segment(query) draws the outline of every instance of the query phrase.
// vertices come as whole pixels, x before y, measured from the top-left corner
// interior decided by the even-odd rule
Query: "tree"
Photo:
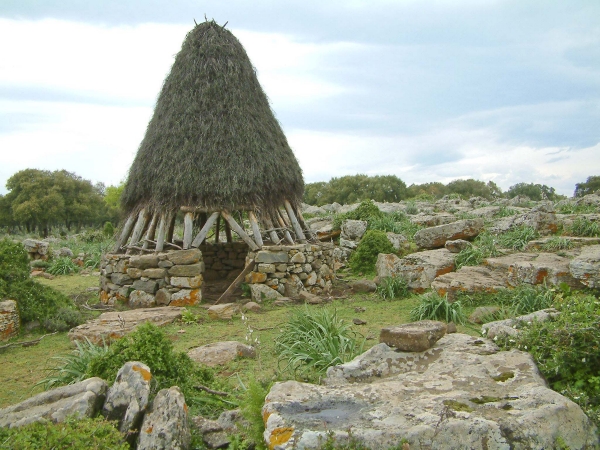
[[[506,193],[507,198],[513,198],[518,195],[529,197],[532,201],[549,200],[555,200],[556,196],[555,189],[546,185],[520,182],[510,187]]]
[[[407,190],[407,198],[412,198],[422,196],[432,197],[436,199],[439,199],[446,195],[450,193],[450,192],[446,185],[440,182],[430,182],[428,183],[420,184],[418,185],[414,184],[410,186]]]
[[[463,180],[459,179],[448,183],[447,187],[450,193],[454,193],[459,194],[462,198],[467,199],[473,197],[482,197],[489,200],[493,199],[492,189],[482,181],[471,179]]]
[[[582,197],[588,194],[591,194],[599,190],[600,190],[600,176],[589,176],[586,181],[587,182],[577,183],[574,194],[575,197]]]
[[[375,176],[368,176],[363,174],[351,175],[353,176],[334,177],[328,182],[320,182],[308,184],[305,188],[305,192],[304,201],[309,204],[321,205],[336,202],[344,204],[354,203],[364,200],[373,200],[379,202],[398,202],[405,198],[407,192],[405,183],[395,175]]]

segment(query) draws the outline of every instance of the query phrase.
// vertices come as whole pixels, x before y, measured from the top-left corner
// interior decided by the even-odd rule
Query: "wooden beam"
[[[193,241],[191,245],[193,247],[199,247],[206,237],[208,233],[214,224],[217,220],[219,216],[219,212],[213,212],[209,218],[206,221],[202,228]]]
[[[217,299],[214,305],[219,304],[223,300],[230,296],[231,294],[244,279],[247,274],[251,272],[254,268],[255,261],[252,258],[240,274],[236,278],[223,294]]]
[[[297,237],[301,242],[306,242],[306,239],[300,224],[297,219],[293,210],[292,206],[288,200],[284,200],[284,205]]]
[[[215,237],[215,243],[217,244],[219,243],[220,235],[221,220],[221,216],[220,215],[217,217],[215,229],[215,234],[214,239]]]
[[[172,212],[168,212],[169,221],[167,223],[168,226],[167,230],[166,239],[165,237],[166,242],[173,242],[173,238],[175,223],[177,214],[176,210]]]
[[[258,250],[259,246],[252,240],[242,228],[229,213],[225,211],[221,211],[221,216],[228,222],[231,227],[249,246],[253,250]]]
[[[138,218],[132,233],[131,238],[128,249],[125,254],[130,254],[133,246],[135,246],[140,240],[143,230],[145,227],[148,220],[148,215],[144,207],[138,214]]]
[[[233,239],[230,226],[229,225],[226,221],[225,223],[225,230],[226,238],[228,243],[232,243],[233,241]]]
[[[142,246],[143,251],[148,249],[149,241],[154,239],[154,237],[158,220],[159,214],[158,212],[155,212],[152,218],[148,228],[144,237],[144,242]]]
[[[187,212],[184,216],[184,224],[183,249],[188,249],[192,241],[193,235],[193,212]]]
[[[260,228],[256,217],[253,211],[249,211],[248,214],[250,223],[252,228],[254,240],[259,247],[263,247],[263,242],[262,237],[260,233]]]
[[[289,244],[293,245],[294,241],[290,234],[288,230],[289,226],[288,225],[279,211],[276,212],[277,217],[276,217],[278,222],[282,228],[284,228],[283,232],[284,236],[284,238]]]
[[[114,253],[117,253],[125,242],[126,242],[132,230],[134,223],[134,216],[131,214],[128,218],[123,228],[120,236],[113,250]]]
[[[269,231],[268,231],[271,241],[274,245],[278,245],[281,241],[281,240],[274,229],[275,228],[272,222],[269,218],[265,216],[262,220],[266,227]]]
[[[297,212],[297,218],[301,225],[308,234],[308,238],[313,240],[317,238],[315,234],[312,230],[307,224],[304,218],[300,209],[298,208],[296,212]]]
[[[169,213],[164,213],[160,215],[159,223],[155,251],[159,252],[163,251],[165,241],[165,237],[167,230],[167,223],[168,217],[166,217]]]

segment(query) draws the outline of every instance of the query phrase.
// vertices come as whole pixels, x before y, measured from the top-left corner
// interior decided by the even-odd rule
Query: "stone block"
[[[142,277],[143,270],[141,269],[129,267],[127,270],[127,275],[132,279],[138,279]]]
[[[175,251],[167,253],[167,259],[175,265],[185,265],[194,264],[200,261],[202,257],[202,252],[196,248],[191,249]]]
[[[249,284],[259,283],[263,283],[265,282],[267,278],[267,274],[266,273],[256,272],[252,271],[254,272],[251,272],[245,276],[245,282]]]
[[[171,301],[171,294],[167,289],[163,288],[161,288],[156,292],[155,297],[155,301],[158,306],[168,306]]]
[[[274,251],[262,250],[257,252],[255,259],[256,263],[288,263],[288,255],[287,251]]]
[[[225,304],[219,304],[211,306],[207,311],[210,318],[214,320],[228,320],[232,318],[236,314],[240,313],[240,305],[236,303],[229,303]],[[256,286],[265,286],[263,285],[253,285]]]
[[[289,261],[292,263],[302,263],[302,264],[306,262],[306,257],[304,253],[300,252],[298,252],[291,257]]]
[[[146,269],[142,271],[142,276],[145,277],[152,279],[157,279],[164,278],[167,274],[167,270],[163,268],[149,268],[151,269]]]
[[[131,284],[133,281],[131,277],[125,273],[112,273],[110,277],[112,283],[116,285],[123,286],[121,285]]]
[[[6,300],[1,302],[0,303],[0,340],[6,340],[18,335],[20,324],[20,318],[16,300]]]
[[[202,298],[201,289],[183,289],[170,295],[171,299],[169,306],[189,306],[194,305],[200,302]]]
[[[144,280],[140,279],[134,281],[132,287],[135,290],[143,291],[150,294],[154,295],[157,289],[157,284],[155,280]]]
[[[158,267],[159,259],[157,255],[153,254],[147,254],[149,255],[132,256],[129,260],[129,267],[132,267],[140,269],[145,269]]]
[[[275,273],[276,269],[275,264],[265,263],[261,263],[259,264],[258,265],[258,272],[267,274],[268,273]]]
[[[129,307],[134,308],[147,308],[152,307],[156,305],[156,303],[154,295],[142,290],[134,290],[130,293],[128,303]]]
[[[196,264],[184,265],[176,265],[167,270],[170,276],[183,277],[192,277],[200,275],[204,272],[205,268],[204,262],[194,263]]]
[[[270,287],[263,284],[252,284],[250,285],[252,300],[258,303],[262,303],[263,299],[270,300],[274,300],[282,296],[275,290]]]
[[[184,288],[189,288],[193,289],[201,287],[203,280],[203,275],[198,275],[194,277],[171,277],[170,282],[172,286]]]
[[[409,352],[422,352],[432,347],[446,332],[446,324],[438,321],[425,320],[396,326],[383,328],[380,333],[380,337],[379,341],[391,347],[395,347],[399,350]]]

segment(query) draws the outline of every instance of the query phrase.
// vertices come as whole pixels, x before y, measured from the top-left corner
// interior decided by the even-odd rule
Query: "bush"
[[[350,325],[338,317],[336,310],[325,309],[313,311],[306,309],[302,311],[295,311],[289,321],[275,340],[275,347],[279,362],[285,364],[283,371],[303,372],[312,371],[318,374],[324,373],[328,367],[349,361],[362,352],[364,341],[361,335],[353,331]]]
[[[49,266],[46,271],[53,275],[66,275],[77,272],[79,268],[73,261],[70,257],[60,257],[53,260]]]
[[[7,296],[16,300],[19,308],[21,321],[25,322],[29,322],[37,320],[41,323],[46,319],[53,317],[57,313],[60,308],[67,308],[71,309],[73,305],[70,299],[63,294],[49,287],[29,279],[18,283],[14,283],[9,286]]]
[[[333,229],[340,229],[341,225],[344,220],[361,220],[369,222],[376,218],[382,218],[384,215],[374,203],[371,199],[370,200],[362,201],[356,209],[343,214],[338,214],[334,216],[333,225]]]
[[[362,272],[366,274],[375,272],[375,265],[379,253],[395,253],[395,249],[383,231],[375,230],[368,230],[363,237],[351,257],[349,263],[352,270],[357,273]]]
[[[564,298],[560,295],[553,304],[560,312],[559,316],[543,322],[534,322],[523,328],[517,336],[498,340],[499,344],[506,348],[519,348],[530,352],[534,358],[538,367],[553,388],[580,405],[596,425],[600,425],[600,300],[590,295],[575,295]]]
[[[78,449],[101,450],[129,450],[129,446],[125,441],[124,435],[119,432],[113,423],[101,418],[92,419],[88,418],[82,419],[71,417],[62,423],[42,422],[33,423],[17,428],[0,428],[0,448],[7,449],[50,449],[63,450]]]
[[[381,298],[385,300],[389,300],[399,298],[407,298],[410,294],[410,290],[407,281],[401,277],[386,277],[382,278],[377,288],[377,293]]]
[[[128,361],[141,361],[150,367],[152,372],[152,392],[175,385],[179,386],[182,390],[189,406],[193,408],[195,413],[212,417],[219,414],[229,403],[221,398],[195,389],[194,385],[202,385],[215,388],[220,388],[210,368],[197,366],[185,352],[174,352],[172,344],[165,335],[163,331],[150,323],[145,323],[137,327],[134,332],[114,342],[106,353],[92,358],[88,363],[87,377],[97,376],[111,382],[115,379],[119,369]]]
[[[114,226],[113,226],[112,222],[108,221],[104,223],[103,229],[103,233],[106,238],[112,238],[115,232]]]
[[[451,303],[444,297],[440,296],[436,293],[429,293],[422,296],[420,304],[409,312],[411,321],[430,320],[436,320],[448,322],[453,322],[457,324],[464,324],[466,321],[466,317],[459,300]]]
[[[20,282],[28,279],[30,271],[29,258],[25,249],[21,243],[14,242],[7,238],[0,241],[0,278],[9,284],[15,282]]]

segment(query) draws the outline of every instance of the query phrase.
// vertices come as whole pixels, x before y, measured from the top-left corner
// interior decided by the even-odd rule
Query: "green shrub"
[[[78,235],[78,239],[84,242],[89,243],[96,243],[105,241],[106,237],[103,230],[86,230]]]
[[[45,329],[49,331],[67,331],[76,326],[81,324],[86,321],[80,310],[66,307],[59,307],[57,311],[52,316],[45,319],[42,324]]]
[[[103,227],[103,235],[107,238],[112,238],[115,232],[115,229],[111,221],[106,221]]]
[[[328,367],[349,361],[362,352],[364,341],[361,335],[353,331],[350,324],[338,317],[336,310],[323,309],[319,310],[310,310],[306,309],[302,311],[295,311],[283,330],[275,339],[275,347],[280,366],[284,364],[283,371],[306,373],[311,371],[317,374],[323,374]]]
[[[21,243],[14,242],[7,238],[0,241],[0,278],[9,284],[15,282],[23,281],[29,278],[30,269],[29,262],[29,258],[25,249]]]
[[[40,269],[45,269],[49,267],[50,266],[50,262],[39,259],[40,260],[34,260],[30,262],[30,266],[31,268]]]
[[[592,221],[584,217],[576,217],[572,224],[568,229],[569,233],[574,236],[589,237],[600,237],[600,223]]]
[[[240,408],[243,416],[249,424],[248,429],[242,430],[256,446],[256,448],[265,449],[263,435],[265,426],[262,415],[262,408],[265,402],[265,398],[269,391],[271,386],[271,382],[260,382],[255,379],[251,379],[247,387],[244,385],[244,391],[240,399]],[[250,446],[246,446],[241,448],[250,448]]]
[[[162,330],[150,323],[145,323],[137,327],[134,332],[119,339],[111,345],[106,353],[92,358],[88,364],[87,377],[97,376],[111,382],[115,379],[119,369],[128,361],[141,361],[150,367],[152,372],[152,392],[175,385],[179,386],[185,395],[186,401],[194,413],[212,417],[216,416],[228,405],[233,404],[222,398],[194,388],[197,384],[218,389],[222,389],[212,370],[207,367],[196,365],[185,352],[174,352],[172,344]]]
[[[560,312],[559,316],[543,322],[533,322],[523,328],[517,336],[500,339],[499,344],[506,348],[518,348],[530,352],[534,358],[538,367],[550,384],[553,389],[567,396],[580,405],[596,425],[600,425],[600,301],[592,295],[575,295],[564,298],[560,295],[553,304]]]
[[[410,215],[414,215],[418,214],[419,211],[418,206],[417,206],[415,201],[408,201],[406,205],[405,212],[406,214]]]
[[[70,257],[60,257],[53,260],[49,266],[46,271],[53,275],[66,275],[77,272],[79,270],[79,266],[76,265]]]
[[[334,216],[333,223],[333,229],[340,229],[341,225],[344,220],[361,220],[369,222],[373,219],[383,217],[384,213],[379,210],[372,200],[367,200],[361,202],[357,208],[344,214],[338,214]]]
[[[25,450],[46,449],[67,450],[76,449],[99,450],[129,450],[129,446],[125,441],[125,437],[117,429],[114,422],[107,421],[103,418],[89,419],[91,418],[80,419],[72,416],[62,423],[42,422],[33,423],[17,428],[0,428],[0,449],[21,449]]]
[[[367,230],[350,259],[349,264],[352,270],[356,273],[362,272],[366,274],[374,273],[375,269],[375,265],[379,253],[395,253],[395,249],[383,231],[375,230]]]
[[[447,300],[446,296],[441,296],[433,292],[421,296],[420,304],[410,311],[410,318],[412,321],[429,320],[436,320],[448,322],[453,322],[457,324],[464,324],[466,321],[466,317],[459,300],[451,303]]]
[[[32,280],[28,279],[18,283],[14,283],[9,286],[7,296],[16,300],[18,305],[22,322],[29,322],[37,320],[41,323],[46,319],[54,316],[60,308],[72,308],[73,305],[70,299],[63,294],[47,286],[38,283]]]
[[[380,280],[379,286],[378,284],[377,289],[377,293],[382,299],[386,300],[406,298],[410,295],[410,289],[407,282],[404,278],[400,277],[385,277]]]

